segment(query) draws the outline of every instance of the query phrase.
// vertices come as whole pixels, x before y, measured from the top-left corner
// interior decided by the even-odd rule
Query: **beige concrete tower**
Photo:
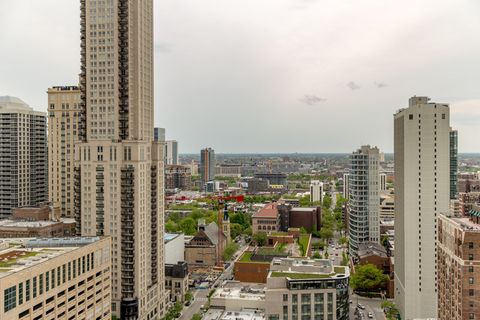
[[[74,218],[74,146],[77,141],[80,97],[80,89],[76,86],[50,87],[47,92],[48,96],[48,151],[49,199],[55,207],[59,207],[62,217]]]
[[[428,97],[414,97],[409,100],[409,107],[398,111],[394,117],[395,192],[395,301],[401,312],[402,319],[427,318],[437,318],[437,223],[438,215],[449,211],[449,134],[450,130],[449,119],[449,106],[444,104],[430,103]]]
[[[112,237],[112,313],[122,319],[159,319],[165,314],[164,259],[164,168],[163,142],[153,142],[153,108],[153,0],[81,0],[81,63],[80,86],[81,91],[79,141],[75,154],[75,213],[78,224],[78,232],[84,235],[108,235]]]

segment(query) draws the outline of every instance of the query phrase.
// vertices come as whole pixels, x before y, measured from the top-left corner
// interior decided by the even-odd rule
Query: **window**
[[[474,278],[473,277],[469,277],[469,284],[473,284],[474,282]]]
[[[413,114],[409,114],[409,120],[413,120]]]
[[[474,289],[469,289],[469,296],[474,296]]]
[[[36,298],[37,294],[37,277],[34,277],[33,280],[33,298]]]
[[[292,297],[292,303],[296,304],[298,302],[298,298],[297,294],[293,294]]]
[[[469,254],[469,256],[468,256],[470,261],[474,260],[473,259],[473,254]]]
[[[14,309],[16,306],[16,286],[13,286],[4,290],[4,312],[8,312],[10,310]]]
[[[283,294],[283,300],[284,302],[288,301],[288,294]]]
[[[23,282],[21,283],[19,283],[18,288],[18,303],[19,305],[23,304]]]
[[[26,280],[25,291],[25,300],[28,301],[30,300],[30,280]]]
[[[39,279],[39,293],[40,295],[43,294],[43,274],[40,274]]]
[[[442,114],[442,119],[445,119],[446,117],[445,113]]]
[[[469,270],[468,268],[469,272],[473,273],[474,271],[474,267],[473,266],[469,266]]]
[[[469,249],[473,249],[474,247],[474,246],[473,242],[469,242],[469,246],[468,247]]]

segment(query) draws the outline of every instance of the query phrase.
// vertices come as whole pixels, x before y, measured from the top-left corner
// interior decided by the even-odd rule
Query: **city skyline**
[[[318,1],[294,1],[266,2],[253,6],[253,1],[221,3],[215,1],[199,6],[190,1],[180,3],[168,0],[155,3],[156,112],[155,125],[167,128],[168,136],[180,141],[184,153],[196,153],[205,144],[211,145],[221,153],[242,153],[247,152],[284,153],[348,152],[359,145],[371,143],[388,152],[393,151],[392,117],[396,110],[405,106],[405,97],[426,95],[451,105],[452,125],[459,130],[459,153],[475,151],[475,124],[480,118],[476,88],[479,66],[475,59],[480,51],[480,45],[469,39],[480,33],[475,15],[479,4],[466,1],[429,2],[419,6],[410,1],[403,2],[401,9],[393,3],[379,5],[370,0],[345,6],[328,2],[323,5]],[[0,79],[1,94],[17,96],[39,111],[47,111],[46,88],[56,85],[77,85],[79,72],[78,3],[54,0],[37,3],[10,0],[0,3],[0,26],[26,20],[33,21],[39,28],[18,25],[15,32],[0,35],[1,42],[14,49],[1,52],[4,79]],[[198,130],[197,119],[212,114],[215,125]],[[299,137],[327,136],[332,132],[336,133],[336,139],[299,139]],[[367,22],[362,16],[382,9],[382,16],[371,14]],[[414,55],[411,47],[422,50],[422,55]],[[222,139],[225,131],[230,132],[230,140]],[[247,127],[251,130],[231,130],[232,126],[236,128]],[[215,42],[226,43],[220,51]],[[363,121],[369,121],[370,126],[362,126]],[[351,135],[360,129],[362,135]],[[52,7],[60,14],[52,15]],[[377,31],[377,25],[382,25],[382,31]],[[292,128],[283,132],[277,128]],[[276,121],[266,121],[274,116]]]

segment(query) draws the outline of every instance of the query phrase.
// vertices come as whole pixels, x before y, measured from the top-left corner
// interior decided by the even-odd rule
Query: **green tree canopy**
[[[320,233],[320,237],[328,241],[329,239],[333,238],[333,230],[330,228],[325,226],[321,228]]]
[[[396,305],[391,301],[387,301],[389,300],[382,302],[381,306],[385,311],[387,320],[393,320],[397,319],[397,315],[399,314],[399,311]]]
[[[255,234],[254,234],[253,238],[258,245],[259,246],[264,246],[266,244],[267,238],[267,234],[264,232],[259,232]]]
[[[224,261],[229,261],[235,253],[239,248],[239,246],[238,244],[234,242],[230,242],[226,247],[223,254]]]
[[[181,231],[187,235],[193,235],[196,233],[197,229],[197,222],[193,219],[189,217],[186,218],[181,220],[179,224]]]
[[[332,204],[332,200],[331,196],[327,195],[323,198],[323,207],[326,208],[331,208]]]
[[[236,239],[235,238],[243,233],[243,228],[240,224],[236,223],[231,223],[230,227],[230,231],[232,239]]]
[[[358,265],[355,273],[351,277],[351,285],[354,290],[370,292],[377,292],[384,288],[386,284],[389,279],[387,275],[383,274],[384,273],[373,264],[367,264],[365,265]]]

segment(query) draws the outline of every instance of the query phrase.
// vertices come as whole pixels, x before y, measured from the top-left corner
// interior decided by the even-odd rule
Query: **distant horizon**
[[[353,152],[319,152],[315,153],[315,152],[311,153],[295,152],[272,152],[274,153],[268,152],[263,153],[255,152],[238,152],[230,153],[226,152],[220,153],[215,152],[215,155],[347,155]],[[480,157],[480,152],[462,152],[457,155],[479,155]],[[200,151],[197,153],[179,153],[179,157],[180,156],[200,155]],[[384,155],[393,155],[393,152],[383,152]]]

